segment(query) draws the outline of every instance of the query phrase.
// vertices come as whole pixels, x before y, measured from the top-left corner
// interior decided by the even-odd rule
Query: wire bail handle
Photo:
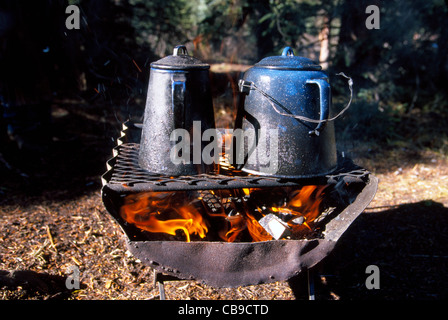
[[[284,109],[288,110],[285,106],[270,95],[257,87],[254,82],[250,81],[242,80],[244,79],[239,80],[239,89],[241,93],[249,94],[251,89],[259,92],[264,98],[266,98],[274,110],[279,114],[283,116],[290,117],[303,121],[319,124],[323,124],[328,122],[333,121],[340,117],[350,106],[352,102],[353,96],[353,82],[352,78],[346,75],[342,72],[335,75],[342,76],[347,79],[348,84],[350,92],[350,98],[346,106],[335,116],[331,118],[322,119],[318,120],[302,116],[285,113],[281,112],[276,106],[277,105]],[[320,132],[323,128],[322,126],[318,126],[313,130],[308,133],[311,135],[319,136]],[[289,48],[285,48],[282,54],[283,56],[283,53],[287,54],[289,53],[284,51]]]

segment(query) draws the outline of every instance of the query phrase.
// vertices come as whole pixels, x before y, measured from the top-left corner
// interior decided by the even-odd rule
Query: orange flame
[[[323,192],[327,186],[325,185],[321,185],[317,186],[313,185],[309,185],[303,187],[299,190],[293,192],[291,200],[288,202],[287,207],[290,210],[292,214],[298,217],[302,216],[304,218],[304,222],[300,225],[289,224],[293,230],[293,234],[298,234],[303,233],[305,228],[312,230],[312,223],[321,213],[320,209],[320,205],[323,199]]]
[[[267,232],[258,222],[252,215],[248,213],[247,226],[249,232],[254,241],[265,241],[272,240],[272,236],[269,234]]]
[[[234,242],[243,231],[247,232],[253,241],[265,241],[272,240],[272,236],[260,225],[257,219],[267,213],[273,213],[279,215],[285,215],[289,217],[288,225],[295,237],[300,237],[313,229],[313,222],[321,213],[320,205],[323,199],[323,192],[327,186],[319,185],[320,186],[310,185],[297,190],[289,190],[284,194],[288,195],[284,205],[261,209],[252,203],[250,198],[253,191],[261,192],[262,198],[270,198],[264,196],[262,189],[220,190],[214,191],[210,190],[208,196],[212,196],[214,200],[218,202],[217,209],[211,213],[206,204],[207,196],[205,192],[195,197],[188,196],[186,192],[147,192],[127,195],[124,199],[124,203],[121,208],[120,213],[123,219],[143,230],[156,233],[163,233],[175,235],[179,229],[185,234],[186,241],[190,243],[191,235],[195,234],[204,239],[213,219],[225,219],[226,223],[219,223],[221,229],[216,232],[223,241]],[[297,217],[303,217],[302,223],[296,223],[292,221]],[[239,198],[238,205],[234,202]],[[234,214],[229,214],[232,210]],[[241,201],[244,197],[245,201]]]
[[[238,195],[240,190],[227,190],[216,190],[216,194],[218,198],[221,208],[221,212],[215,213],[208,213],[209,216],[214,217],[219,217],[225,219],[229,224],[228,228],[223,229],[218,232],[219,236],[226,242],[234,242],[238,235],[247,228],[246,221],[246,217],[241,214],[240,215],[236,209],[237,214],[231,215],[227,215],[224,209],[227,205],[232,205],[232,201],[230,200],[234,195],[234,194]],[[215,191],[211,190],[209,192],[215,196]],[[248,189],[243,189],[245,193],[249,193]]]
[[[243,205],[241,209],[243,211],[238,214],[239,215],[227,216],[224,212],[224,216],[230,224],[229,230],[224,235],[220,234],[222,239],[228,242],[234,242],[239,234],[246,229],[247,229],[253,241],[265,241],[273,239],[264,229],[258,222],[255,218],[251,213],[249,208]],[[252,189],[246,188],[240,189],[242,190],[237,189],[226,195],[229,196],[233,196],[240,199],[244,196],[249,196]],[[225,190],[219,192],[221,199],[225,199]]]
[[[135,225],[139,228],[151,232],[156,232],[166,233],[172,235],[176,235],[176,230],[182,230],[186,236],[186,241],[190,243],[190,234],[197,234],[202,238],[204,238],[208,230],[207,226],[198,210],[191,205],[187,203],[180,204],[176,201],[178,197],[173,197],[177,194],[173,192],[143,192],[145,193],[132,194],[127,196],[121,209],[120,213],[123,219],[130,223]],[[170,218],[169,211],[174,211],[175,218]],[[171,219],[162,220],[163,216],[167,216]]]
[[[239,233],[245,229],[246,227],[245,220],[243,216],[241,215],[235,215],[237,216],[228,217],[227,220],[229,221],[230,225],[230,230],[226,231],[224,235],[221,233],[220,235],[222,239],[228,242],[234,242]]]

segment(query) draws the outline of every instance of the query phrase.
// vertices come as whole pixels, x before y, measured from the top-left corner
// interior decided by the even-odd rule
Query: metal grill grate
[[[108,167],[109,171],[103,176],[103,184],[115,191],[120,192],[165,191],[196,190],[231,189],[242,188],[275,187],[301,186],[313,183],[317,184],[326,182],[330,176],[320,178],[306,179],[289,179],[269,177],[246,175],[201,174],[192,176],[186,176],[172,177],[149,172],[141,168],[138,163],[139,144],[135,143],[124,143],[114,149],[115,157],[108,161]],[[359,176],[368,175],[369,172],[363,169],[355,168],[351,168],[345,164],[341,169],[332,176],[345,175],[349,174]]]

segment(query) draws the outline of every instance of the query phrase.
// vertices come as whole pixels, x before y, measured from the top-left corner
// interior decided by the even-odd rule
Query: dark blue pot
[[[281,56],[267,57],[246,71],[240,83],[240,105],[235,125],[235,129],[242,129],[242,131],[235,130],[232,161],[235,166],[248,173],[290,178],[309,178],[325,175],[332,172],[337,166],[337,159],[334,127],[333,123],[326,121],[332,116],[331,103],[331,90],[327,75],[322,71],[320,66],[307,58],[295,56],[291,48],[286,47]],[[242,141],[241,135],[246,136]]]

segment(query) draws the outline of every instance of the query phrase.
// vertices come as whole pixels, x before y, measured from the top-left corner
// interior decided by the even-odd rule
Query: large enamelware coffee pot
[[[335,139],[335,133],[331,100],[331,89],[327,75],[322,70],[321,66],[307,58],[295,56],[291,48],[286,47],[280,56],[273,56],[265,58],[246,71],[239,83],[240,91],[240,103],[234,129],[242,129],[244,137],[244,143],[234,143],[232,163],[238,168],[248,173],[290,178],[310,178],[329,174],[337,168],[337,155]],[[241,138],[241,132],[235,131],[234,141]]]

